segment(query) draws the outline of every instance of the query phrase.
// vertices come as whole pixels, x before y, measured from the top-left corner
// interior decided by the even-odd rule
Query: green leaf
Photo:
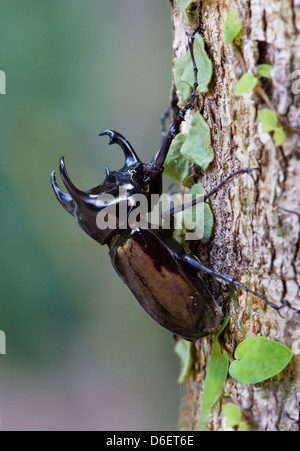
[[[181,153],[185,158],[198,165],[205,171],[214,158],[214,152],[211,146],[211,133],[210,128],[204,119],[199,112],[194,114],[191,123],[192,127],[187,136],[181,148]]]
[[[236,349],[235,354],[236,360],[230,365],[229,372],[232,377],[239,382],[246,384],[254,384],[262,381],[274,376],[283,370],[290,361],[293,355],[292,351],[281,343],[262,337],[256,337],[247,339],[240,343]]]
[[[211,358],[207,368],[207,370],[204,387],[198,430],[204,430],[207,422],[207,416],[209,412],[222,393],[227,378],[229,363],[228,354],[224,351],[222,351],[218,339],[219,336],[228,323],[229,317],[224,320],[221,330],[213,334],[215,339],[215,343],[212,352]]]
[[[183,13],[185,22],[188,25],[194,23],[195,19],[195,13],[197,6],[198,3],[199,5],[199,0],[177,0],[177,4],[180,11]]]
[[[194,206],[183,211],[183,223],[186,229],[191,231],[195,233],[197,239],[203,241],[201,242],[206,243],[210,240],[213,230],[214,218],[209,205],[203,202],[202,202]],[[191,201],[197,198],[195,197],[197,196],[206,194],[206,190],[204,188],[202,184],[194,184],[190,192]],[[198,219],[196,232],[194,232],[194,226],[195,226],[196,218]]]
[[[238,432],[239,431],[248,431],[248,426],[247,422],[242,420],[243,416],[242,412],[239,406],[231,403],[227,403],[222,407],[222,411],[223,413],[226,417],[226,423],[228,427],[237,427]]]
[[[236,405],[231,403],[226,403],[228,404],[223,405],[222,410],[223,414],[226,416],[227,422],[227,426],[231,427],[236,425],[239,424],[242,419],[242,413],[240,407]]]
[[[188,188],[191,188],[192,184],[192,180],[190,167],[190,163],[188,162],[187,162],[189,170],[189,171],[186,176],[183,176],[181,180],[182,185]]]
[[[190,84],[181,79],[187,66],[190,67],[190,55],[186,53],[186,54],[183,55],[179,57],[174,58],[175,78],[175,84],[179,92],[182,99],[180,105],[182,105],[189,99],[191,92],[191,88]]]
[[[274,139],[275,141],[278,146],[279,146],[284,142],[286,135],[284,129],[281,127],[277,127],[275,128]]]
[[[270,78],[270,72],[272,68],[272,66],[267,64],[262,64],[258,66],[258,74],[261,76],[266,78]]]
[[[249,429],[248,423],[245,421],[243,421],[239,423],[238,427],[238,431],[248,431]]]
[[[201,409],[199,421],[199,430],[204,430],[206,425],[207,415],[215,403],[219,398],[222,392],[227,378],[229,362],[228,356],[226,352],[222,352],[220,345],[216,340],[214,346],[209,364],[207,370],[204,387]]]
[[[188,134],[183,133],[179,133],[175,138],[172,143],[170,148],[166,159],[164,165],[164,174],[184,184],[184,186],[191,187],[191,173],[190,164],[182,155],[180,150]]]
[[[218,340],[220,335],[224,330],[227,326],[229,322],[230,318],[228,315],[227,317],[225,317],[220,329],[220,330],[217,331],[212,334],[216,341],[217,340]]]
[[[230,44],[237,36],[241,31],[242,29],[242,24],[240,21],[237,9],[235,8],[231,10],[227,16],[223,29],[224,36],[226,45]]]
[[[176,354],[179,356],[181,363],[181,369],[178,381],[180,384],[184,382],[190,377],[192,368],[193,361],[191,353],[191,347],[192,343],[182,339],[179,339],[176,344],[174,349]]]
[[[259,111],[258,116],[259,120],[262,122],[263,128],[263,132],[269,132],[275,130],[277,126],[278,120],[276,113],[271,110],[267,109],[262,109],[264,110]]]
[[[254,89],[258,83],[258,79],[251,73],[246,73],[239,80],[235,89],[235,94],[236,96],[240,96]]]
[[[175,76],[175,84],[182,98],[181,105],[185,103],[189,99],[194,82],[194,71],[191,56],[188,50],[184,55],[174,58]],[[204,41],[201,35],[196,33],[194,44],[194,51],[195,59],[198,69],[198,86],[197,91],[203,93],[207,92],[212,75],[212,64],[204,48]]]

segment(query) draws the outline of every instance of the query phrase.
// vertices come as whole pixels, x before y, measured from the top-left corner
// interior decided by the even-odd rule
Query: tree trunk
[[[211,205],[215,220],[214,236],[210,243],[199,248],[199,255],[204,263],[217,270],[235,277],[247,286],[263,294],[275,304],[288,303],[295,309],[283,308],[281,318],[278,313],[257,298],[241,291],[235,293],[232,287],[215,281],[207,281],[217,300],[223,303],[225,314],[230,315],[231,320],[224,336],[226,346],[232,356],[238,343],[248,337],[263,336],[278,341],[297,351],[295,339],[300,336],[299,300],[300,268],[299,258],[300,184],[299,134],[291,128],[285,126],[286,138],[281,146],[276,146],[271,134],[264,133],[257,116],[260,109],[269,107],[256,90],[239,97],[234,95],[235,85],[245,71],[255,73],[258,64],[272,64],[271,79],[262,81],[262,86],[280,116],[291,127],[300,129],[300,103],[299,86],[295,86],[300,66],[300,0],[228,0],[224,1],[199,1],[196,20],[200,25],[207,52],[213,64],[213,76],[208,94],[198,95],[198,108],[210,127],[215,160],[206,173],[195,167],[195,171],[208,192],[229,173],[244,167],[260,167],[256,183],[247,174],[234,178],[212,198]],[[276,377],[255,385],[243,385],[228,377],[224,392],[231,401],[239,404],[252,430],[299,431],[299,360],[296,355],[287,368]],[[180,426],[184,430],[197,429],[206,367],[211,351],[211,337],[195,343],[196,355],[194,373],[185,385]],[[225,45],[222,29],[228,13],[233,7],[237,8],[243,27],[242,52],[239,57],[231,45]],[[186,52],[186,32],[193,28],[187,26],[175,0],[170,0],[173,10],[174,42],[174,57]],[[228,430],[219,402],[212,411],[207,423],[207,430]],[[191,113],[182,128],[185,133],[190,127]]]

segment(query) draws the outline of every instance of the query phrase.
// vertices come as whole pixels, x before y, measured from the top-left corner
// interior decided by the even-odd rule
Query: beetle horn
[[[60,161],[60,165],[59,167],[62,180],[65,186],[73,198],[74,199],[79,198],[77,197],[83,198],[87,198],[87,197],[86,193],[85,193],[74,186],[74,185],[71,181],[67,173],[65,166],[64,157],[61,157]]]
[[[110,145],[115,143],[119,144],[123,151],[125,156],[127,166],[131,166],[137,163],[140,163],[140,161],[131,145],[126,138],[114,130],[107,129],[98,134],[101,136],[106,135],[110,136],[109,146]]]
[[[63,192],[59,187],[56,182],[55,172],[54,170],[51,174],[51,184],[55,194],[58,200],[65,210],[69,212],[71,214],[73,214],[75,207],[74,201],[70,195]]]

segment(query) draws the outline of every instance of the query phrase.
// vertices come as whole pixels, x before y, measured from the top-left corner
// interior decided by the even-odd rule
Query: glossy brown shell
[[[161,325],[175,334],[189,340],[194,340],[215,330],[219,329],[222,318],[222,314],[211,294],[198,276],[197,271],[185,266],[178,260],[178,256],[186,254],[182,246],[172,237],[166,236],[161,231],[153,230],[138,229],[123,232],[112,244],[110,254],[113,266],[123,281],[149,315]]]

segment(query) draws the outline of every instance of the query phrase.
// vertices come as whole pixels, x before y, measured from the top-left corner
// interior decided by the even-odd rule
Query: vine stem
[[[300,129],[297,128],[290,125],[286,120],[281,117],[272,103],[270,99],[259,83],[254,89],[254,90],[263,100],[266,104],[276,115],[281,124],[283,125],[289,130],[300,135]],[[247,73],[247,70],[245,61],[243,55],[240,50],[238,46],[236,45],[234,41],[231,43],[232,47],[235,54],[238,59],[241,66],[244,74]]]
[[[300,129],[298,129],[292,126],[285,120],[279,115],[268,96],[261,86],[259,85],[254,89],[257,94],[261,97],[269,108],[275,113],[282,125],[284,125],[287,129],[300,135]]]

